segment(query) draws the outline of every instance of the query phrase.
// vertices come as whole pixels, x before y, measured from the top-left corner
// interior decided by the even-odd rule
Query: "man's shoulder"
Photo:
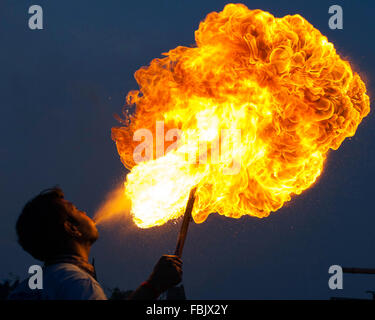
[[[28,283],[29,279],[22,281],[11,293],[8,298],[11,300],[90,300],[107,300],[106,295],[98,282],[86,272],[74,264],[66,263],[58,263],[44,268],[43,277],[43,289],[30,290]]]
[[[81,300],[90,300],[94,299],[99,300],[106,299],[104,292],[99,283],[89,274],[74,264],[66,263],[57,263],[59,264],[52,265],[45,268],[45,274],[44,276],[45,282],[55,293],[56,299]]]
[[[97,281],[86,272],[77,266],[71,263],[67,263],[63,262],[64,263],[59,263],[51,265],[44,268],[44,279],[48,280],[52,280],[63,282],[63,281],[82,280],[88,280],[93,281],[91,280]]]

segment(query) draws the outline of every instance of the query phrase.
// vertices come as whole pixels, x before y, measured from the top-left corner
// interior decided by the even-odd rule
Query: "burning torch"
[[[192,219],[192,212],[194,205],[195,199],[195,195],[197,187],[191,189],[188,200],[179,234],[175,251],[175,255],[181,258],[190,222]],[[184,287],[183,285],[179,285],[181,286],[176,286],[172,288],[167,291],[167,300],[185,300],[186,298]]]
[[[179,257],[183,256],[182,255],[183,249],[187,234],[189,225],[191,220],[192,220],[192,212],[194,205],[196,189],[198,189],[195,187],[193,188],[192,188],[190,192],[189,197],[185,211],[183,218],[183,220],[179,234],[177,243],[175,251],[175,255]]]

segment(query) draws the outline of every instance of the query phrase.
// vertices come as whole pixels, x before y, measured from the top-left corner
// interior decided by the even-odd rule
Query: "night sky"
[[[92,216],[109,191],[124,180],[126,173],[110,135],[111,127],[119,125],[112,114],[120,113],[128,91],[138,87],[133,75],[138,68],[178,45],[194,46],[194,31],[209,12],[222,10],[227,2],[214,0],[113,1],[46,1],[0,0],[0,102],[1,106],[0,147],[0,192],[1,196],[0,253],[0,281],[11,273],[26,278],[29,266],[38,262],[22,250],[16,242],[15,222],[25,202],[43,189],[59,184],[64,190],[67,198]],[[360,125],[355,136],[346,140],[338,150],[330,152],[322,175],[316,184],[301,195],[295,197],[280,210],[265,219],[246,217],[236,220],[212,214],[202,225],[191,225],[184,252],[184,282],[187,296],[191,299],[327,299],[332,296],[367,297],[365,290],[375,289],[375,276],[344,275],[344,290],[331,291],[328,287],[328,267],[334,264],[351,267],[375,267],[374,215],[375,149],[375,119],[371,111]],[[301,14],[333,42],[341,56],[347,58],[366,81],[370,99],[374,96],[375,55],[374,26],[375,2],[371,1],[243,1],[249,8],[267,10],[278,18],[288,14]],[[133,289],[146,279],[160,255],[174,251],[179,225],[172,223],[154,229],[138,230],[127,221],[98,228],[102,235],[91,251],[95,258],[99,282],[106,288]],[[44,30],[31,31],[28,27],[28,7],[34,4],[41,5],[44,11]],[[328,7],[333,4],[342,5],[344,12],[344,30],[330,30],[328,26]]]

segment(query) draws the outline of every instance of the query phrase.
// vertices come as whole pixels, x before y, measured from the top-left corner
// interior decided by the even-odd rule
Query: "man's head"
[[[55,188],[44,191],[27,203],[17,221],[16,226],[18,241],[25,251],[31,254],[34,258],[44,261],[50,259],[59,254],[70,254],[78,246],[85,246],[89,247],[98,239],[98,231],[92,219],[88,217],[85,213],[79,210],[71,203],[64,199],[64,194],[62,190],[58,188]]]

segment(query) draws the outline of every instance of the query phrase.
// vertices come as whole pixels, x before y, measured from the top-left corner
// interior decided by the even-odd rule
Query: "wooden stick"
[[[194,206],[196,187],[193,187],[190,192],[188,202],[185,211],[177,243],[175,253],[178,257],[182,256],[183,249],[187,234],[190,221],[192,220],[192,211]]]

